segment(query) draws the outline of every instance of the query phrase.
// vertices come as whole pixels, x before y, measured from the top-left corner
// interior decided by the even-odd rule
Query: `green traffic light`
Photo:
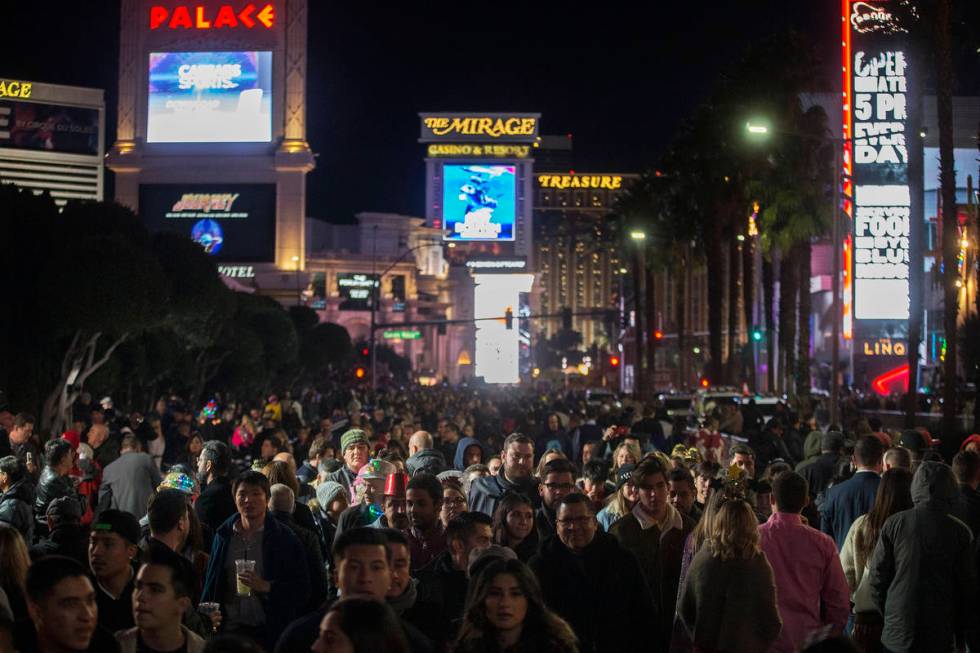
[[[759,330],[754,330],[752,334],[752,336],[753,340],[757,342],[762,340],[763,338],[763,333]]]

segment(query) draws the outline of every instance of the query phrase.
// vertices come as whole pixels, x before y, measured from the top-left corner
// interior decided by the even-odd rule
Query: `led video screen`
[[[446,240],[471,241],[509,241],[515,239],[516,195],[516,166],[471,164],[445,164],[443,168],[443,221]]]
[[[139,214],[149,232],[171,232],[185,235],[197,243],[218,262],[269,262],[274,260],[276,188],[274,184],[145,184],[140,186]]]
[[[272,53],[267,51],[249,52],[181,52],[149,53],[147,139],[149,143],[234,142],[271,142]]]
[[[3,100],[0,104],[0,147],[89,155],[99,155],[100,112],[96,109],[34,102]]]

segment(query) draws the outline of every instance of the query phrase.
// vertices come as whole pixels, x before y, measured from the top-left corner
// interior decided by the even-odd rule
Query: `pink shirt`
[[[832,538],[809,526],[803,524],[799,514],[774,512],[766,523],[760,526],[760,544],[773,570],[776,586],[777,607],[783,623],[780,635],[769,651],[780,653],[791,653],[799,649],[809,634],[827,625],[831,625],[833,634],[841,634],[850,614],[849,591],[836,546]]]

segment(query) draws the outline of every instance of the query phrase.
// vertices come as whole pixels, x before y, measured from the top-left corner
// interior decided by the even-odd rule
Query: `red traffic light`
[[[710,382],[708,378],[703,376],[700,380],[700,384],[702,388],[707,388],[710,386]]]
[[[610,356],[609,359],[609,363],[611,367],[618,367],[620,364],[620,358],[617,356]]]
[[[369,357],[370,351],[368,347],[364,347],[360,350],[361,356],[365,357]]]
[[[366,375],[366,371],[363,367],[359,367],[355,369],[355,377],[358,379],[363,379]]]
[[[658,329],[654,331],[654,339],[659,341],[663,339],[664,335],[662,331]]]

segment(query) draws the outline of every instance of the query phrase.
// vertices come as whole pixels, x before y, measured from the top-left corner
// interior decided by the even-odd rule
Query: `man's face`
[[[180,624],[183,614],[190,606],[190,599],[186,597],[179,597],[175,594],[171,570],[166,567],[158,565],[143,565],[136,577],[132,599],[135,624],[142,629],[159,629]]]
[[[410,575],[410,564],[411,558],[409,548],[400,543],[390,543],[388,546],[391,556],[390,570],[391,578],[391,586],[387,593],[388,598],[396,598],[402,595],[407,588],[411,580]]]
[[[384,513],[389,527],[400,530],[406,530],[409,526],[409,521],[407,513],[407,500],[399,497],[385,496],[384,501]]]
[[[708,476],[702,475],[695,476],[695,481],[697,496],[697,501],[703,504],[707,503],[711,480]]]
[[[645,511],[650,514],[659,516],[663,514],[669,499],[669,485],[662,473],[644,475],[640,478],[634,478],[634,485],[638,491],[639,501]]]
[[[383,505],[384,497],[384,493],[385,479],[381,478],[375,479],[364,479],[364,500],[366,504]]]
[[[108,429],[103,425],[98,425],[98,424],[91,427],[88,433],[88,444],[94,449],[98,448],[106,441],[108,434]]]
[[[262,441],[261,446],[260,453],[260,457],[265,460],[270,460],[276,455],[277,451],[276,447],[271,440],[267,439]]]
[[[239,513],[245,518],[249,520],[254,520],[259,518],[266,513],[268,498],[263,490],[261,486],[243,483],[238,486],[235,495],[235,503]]]
[[[211,463],[206,456],[200,456],[198,460],[197,467],[197,471],[199,476],[202,480],[206,478],[210,468]]]
[[[532,445],[528,443],[516,442],[512,442],[505,452],[503,463],[504,475],[511,480],[522,480],[530,477],[533,469],[534,454]]]
[[[679,511],[684,514],[690,514],[695,501],[695,491],[687,481],[669,481],[669,498],[672,505]]]
[[[84,576],[65,578],[55,584],[48,595],[39,603],[29,603],[29,612],[40,637],[53,645],[53,650],[87,650],[97,625],[98,610],[95,590],[90,580]]]
[[[492,529],[490,525],[481,523],[475,524],[473,532],[470,536],[461,540],[453,540],[449,543],[454,552],[458,554],[463,561],[468,561],[471,552],[475,549],[488,547],[492,542]]]
[[[733,463],[745,472],[749,478],[755,479],[755,461],[754,456],[740,453],[736,453],[733,459]]]
[[[547,421],[547,425],[549,430],[554,432],[559,430],[560,425],[558,417],[555,415],[550,415]]]
[[[344,460],[348,468],[352,471],[356,473],[368,462],[369,456],[369,448],[366,443],[361,442],[348,446],[344,453]]]
[[[476,445],[471,445],[464,451],[464,465],[467,467],[471,465],[482,463],[482,449]]]
[[[435,525],[442,504],[434,502],[432,498],[426,490],[414,488],[407,491],[407,506],[409,519],[412,526],[416,529],[423,532],[430,530]]]
[[[383,602],[391,586],[391,572],[385,546],[381,545],[352,545],[345,550],[344,557],[337,563],[337,580],[340,596],[345,597],[357,594],[364,594]]]
[[[592,460],[593,456],[594,444],[590,442],[583,445],[582,452],[582,465]]]
[[[603,481],[594,482],[590,479],[586,478],[583,481],[583,491],[595,505],[603,502],[606,496],[606,487]]]
[[[539,486],[539,492],[545,506],[550,509],[554,509],[560,500],[575,490],[574,478],[570,472],[552,472],[545,475],[545,478]]]
[[[593,541],[597,528],[597,523],[593,514],[589,507],[583,503],[576,503],[572,504],[563,504],[559,506],[557,514],[557,534],[564,545],[574,552],[580,552]]]
[[[9,434],[9,439],[12,444],[18,445],[26,443],[32,436],[34,424],[29,422],[20,427],[14,427]]]
[[[97,578],[111,578],[126,573],[136,552],[136,546],[130,543],[117,533],[112,533],[95,531],[90,534],[89,545],[89,561],[93,572]]]

